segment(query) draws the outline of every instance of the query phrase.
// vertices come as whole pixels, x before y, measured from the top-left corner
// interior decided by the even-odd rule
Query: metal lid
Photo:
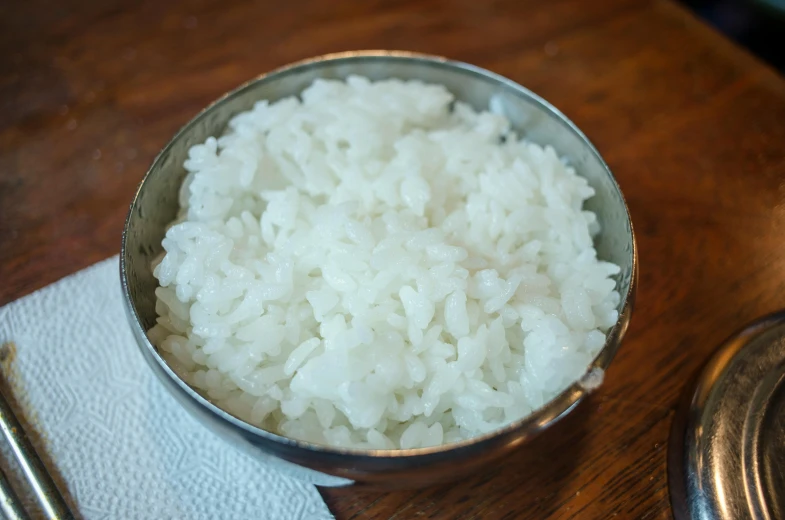
[[[683,402],[675,417],[671,433],[668,460],[669,485],[674,515],[677,520],[785,519],[785,311],[758,320],[725,342],[713,356],[687,391]]]

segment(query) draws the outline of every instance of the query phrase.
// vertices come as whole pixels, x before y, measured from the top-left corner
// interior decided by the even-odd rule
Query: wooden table
[[[684,383],[721,340],[750,319],[785,306],[785,80],[668,1],[612,0],[416,1],[340,3],[290,0],[270,5],[208,0],[171,3],[122,0],[53,2],[30,0],[0,3],[0,305],[118,252],[123,221],[135,188],[156,153],[181,125],[212,99],[257,74],[298,59],[327,52],[363,48],[396,48],[444,55],[486,67],[522,83],[560,107],[594,141],[609,163],[627,197],[639,241],[641,272],[637,309],[629,333],[603,387],[563,423],[495,468],[460,483],[430,489],[389,493],[323,490],[324,497],[337,518],[669,518],[665,450],[672,414]]]

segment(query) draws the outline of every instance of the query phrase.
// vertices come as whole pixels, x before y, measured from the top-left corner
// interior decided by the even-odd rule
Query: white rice
[[[459,102],[442,86],[394,80],[375,82],[355,76],[344,82],[318,80],[300,95],[269,104],[266,100],[232,119],[226,134],[190,148],[180,200],[181,212],[162,240],[165,253],[155,264],[158,323],[148,334],[175,371],[213,402],[250,423],[292,438],[342,447],[406,449],[449,443],[492,430],[532,412],[580,377],[605,342],[605,333],[617,321],[616,265],[597,260],[591,237],[599,231],[595,215],[581,208],[594,190],[551,149],[517,139],[503,115],[477,111]]]

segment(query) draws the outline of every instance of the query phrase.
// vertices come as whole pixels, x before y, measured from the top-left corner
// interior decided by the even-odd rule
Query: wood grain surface
[[[289,0],[285,2],[80,0],[8,2],[0,2],[0,305],[119,251],[122,224],[135,189],[151,160],[177,129],[212,99],[251,77],[294,60],[334,51],[370,48],[417,50],[471,62],[512,78],[550,100],[588,134],[611,166],[626,196],[637,233],[641,267],[637,309],[629,333],[601,389],[564,422],[490,471],[448,486],[392,493],[326,490],[321,491],[336,518],[491,518],[542,519],[670,518],[665,448],[674,406],[687,379],[725,336],[755,317],[785,305],[785,80],[667,0],[370,1],[350,3]]]

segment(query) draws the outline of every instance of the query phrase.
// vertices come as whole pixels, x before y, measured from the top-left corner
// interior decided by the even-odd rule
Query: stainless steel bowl
[[[326,447],[286,438],[252,426],[211,403],[175,375],[145,335],[156,320],[154,291],[157,285],[149,265],[160,252],[166,225],[176,217],[179,187],[186,172],[182,166],[190,146],[223,132],[230,117],[262,99],[274,100],[299,93],[316,78],[343,78],[356,73],[376,80],[386,78],[416,79],[445,85],[457,98],[479,108],[487,108],[492,97],[522,135],[535,142],[552,144],[560,154],[564,154],[597,191],[586,207],[596,213],[603,229],[595,243],[600,257],[622,266],[617,282],[622,299],[618,309],[621,318],[609,333],[604,347],[587,370],[607,369],[629,324],[634,299],[637,270],[637,253],[628,209],[616,181],[596,149],[574,124],[546,101],[516,83],[478,67],[437,57],[402,52],[364,51],[328,55],[296,63],[257,78],[219,99],[182,128],[158,155],[139,188],[128,214],[122,239],[121,276],[128,318],[145,360],[169,391],[196,419],[235,446],[275,464],[292,476],[321,485],[340,486],[361,483],[384,487],[414,487],[454,479],[471,472],[522,445],[569,413],[588,392],[585,381],[577,381],[535,413],[486,435],[438,447],[404,450],[363,450]]]

